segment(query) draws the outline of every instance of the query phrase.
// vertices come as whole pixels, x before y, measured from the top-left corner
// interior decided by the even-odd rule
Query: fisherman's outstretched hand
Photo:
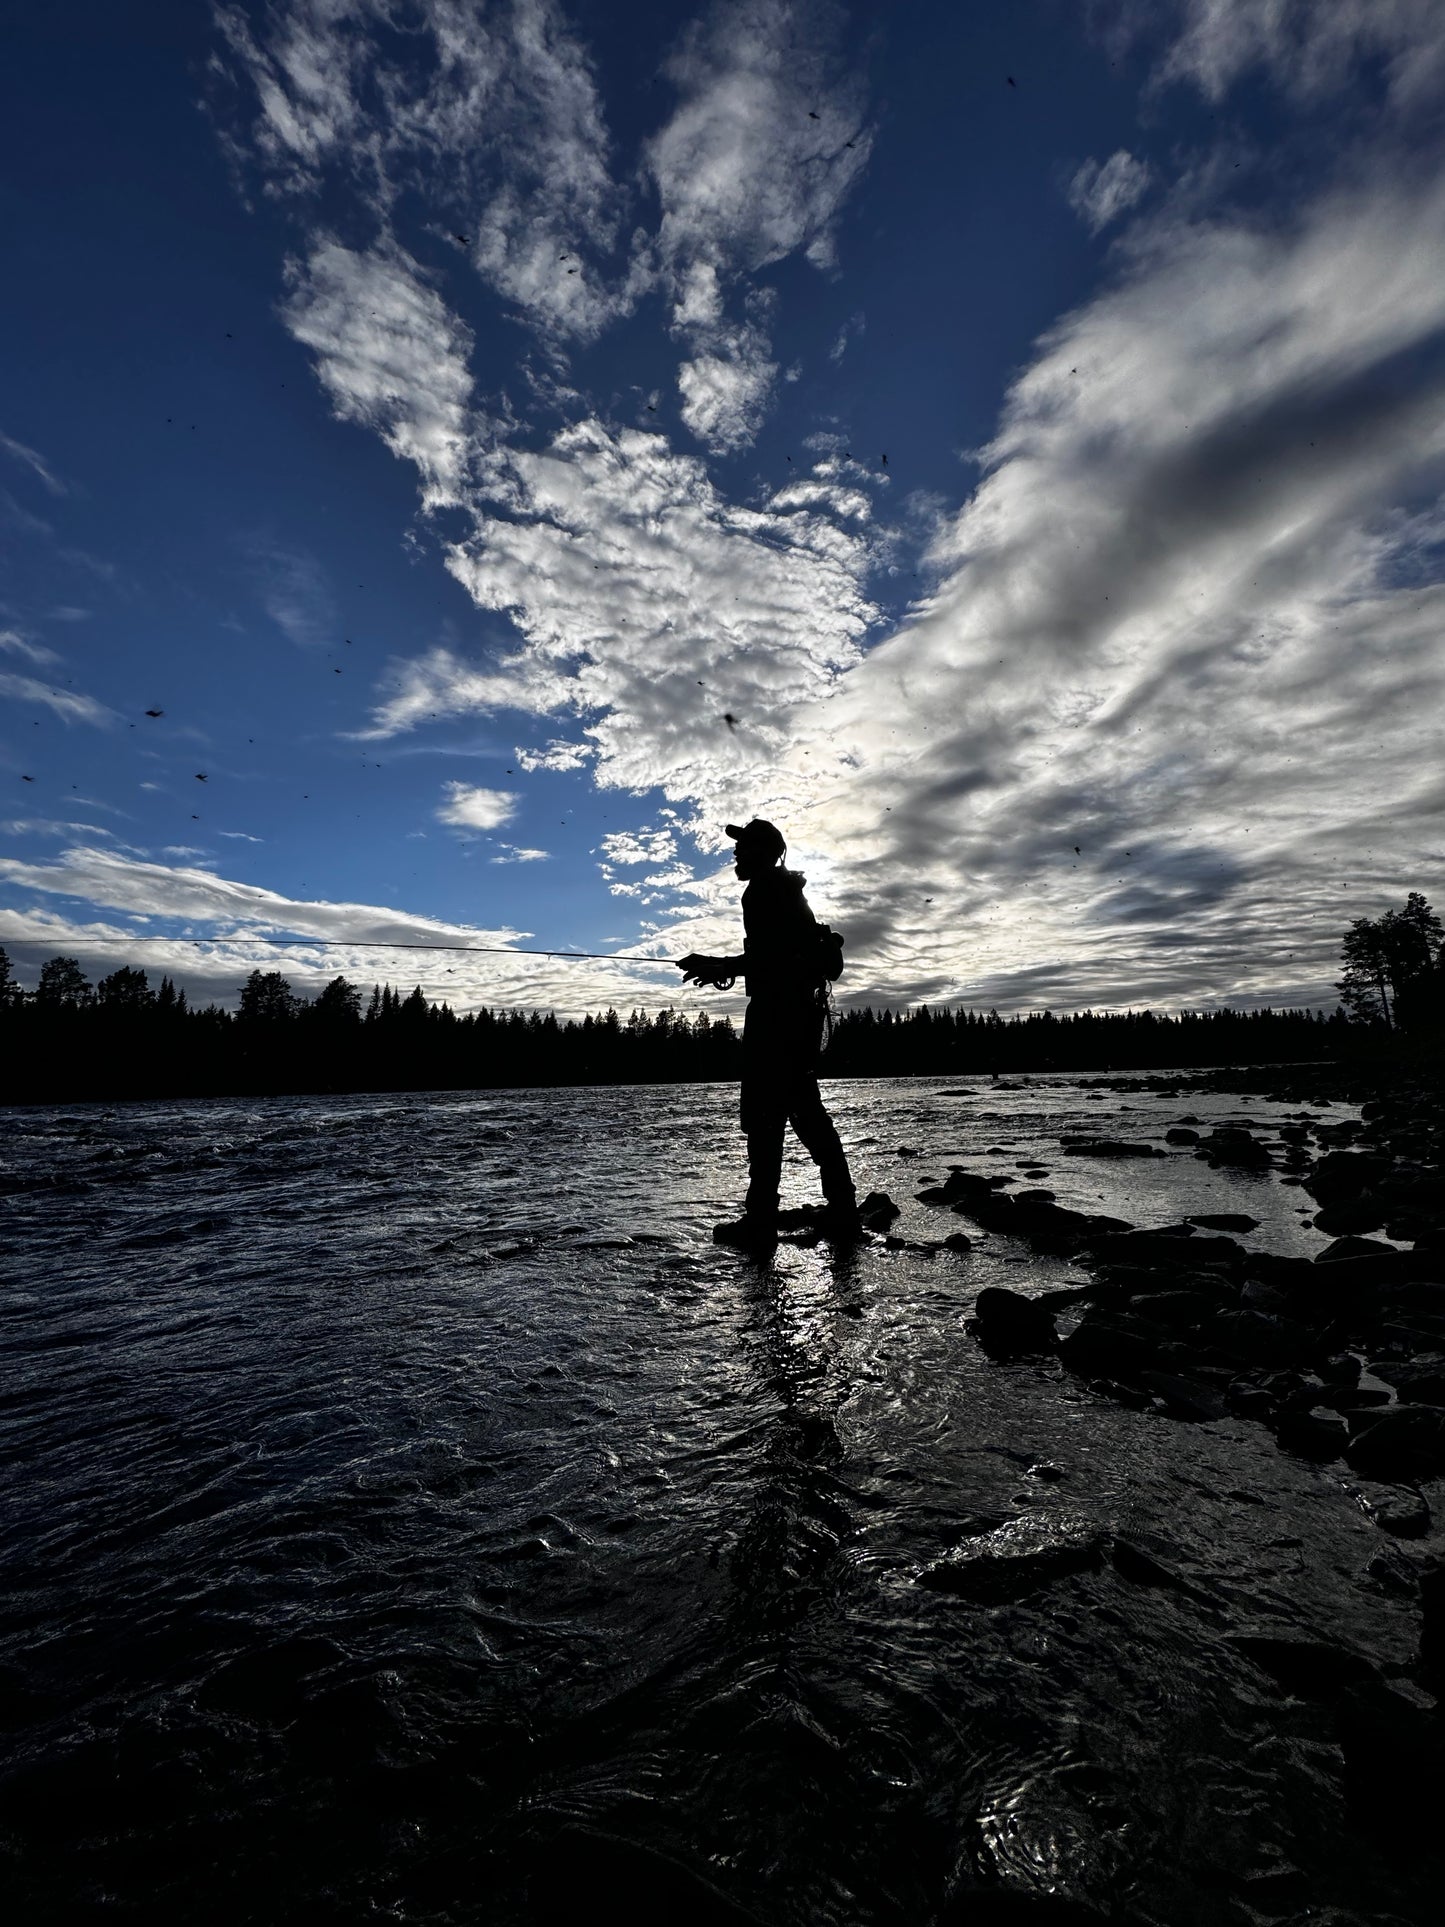
[[[676,962],[684,974],[684,982],[717,986],[730,974],[721,967],[721,960],[696,953],[691,953]]]

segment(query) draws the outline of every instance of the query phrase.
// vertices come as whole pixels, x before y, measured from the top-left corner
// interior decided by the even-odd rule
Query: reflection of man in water
[[[691,955],[679,961],[687,981],[719,985],[743,975],[749,996],[743,1042],[741,1125],[748,1143],[749,1184],[743,1218],[714,1228],[715,1240],[746,1248],[769,1247],[776,1242],[779,1186],[785,1126],[789,1121],[819,1168],[827,1208],[821,1222],[831,1237],[857,1237],[860,1231],[854,1186],[838,1134],[822,1103],[817,1076],[828,972],[816,921],[804,895],[805,877],[781,867],[787,844],[774,824],[756,818],[743,826],[725,826],[736,844],[735,873],[747,885],[742,897],[745,943],[742,955],[726,957]]]

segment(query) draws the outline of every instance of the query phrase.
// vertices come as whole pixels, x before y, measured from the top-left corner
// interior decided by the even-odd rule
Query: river
[[[1284,1920],[1325,1905],[1425,1919],[1408,1870],[1354,1826],[1327,1711],[1258,1667],[1252,1637],[1324,1642],[1403,1668],[1416,1638],[1388,1542],[1355,1501],[1346,1468],[1298,1461],[1243,1419],[1189,1425],[1101,1398],[1052,1361],[991,1361],[966,1326],[979,1287],[1052,1288],[1080,1274],[996,1235],[969,1252],[783,1246],[770,1266],[711,1245],[710,1223],[736,1209],[743,1171],[733,1086],[670,1087],[165,1103],[0,1111],[4,1514],[0,1560],[0,1648],[8,1737],[0,1839],[20,1920],[529,1922],[622,1904],[632,1920],[753,1918],[779,1926],[1109,1919],[1171,1927]],[[1120,1164],[1060,1155],[1059,1137],[1081,1131],[1157,1141],[1178,1120],[1278,1122],[1278,1103],[1042,1077],[837,1083],[828,1093],[863,1187],[892,1192],[907,1240],[939,1239],[959,1222],[910,1198],[952,1160],[997,1175],[1044,1168],[1060,1202],[1152,1225],[1221,1209],[1261,1220],[1245,1243],[1308,1254],[1325,1242],[1279,1174],[1214,1171],[1188,1154]],[[1010,1520],[1098,1552],[1003,1599],[962,1597],[919,1582],[931,1561]],[[811,1166],[787,1164],[785,1204],[811,1195]]]

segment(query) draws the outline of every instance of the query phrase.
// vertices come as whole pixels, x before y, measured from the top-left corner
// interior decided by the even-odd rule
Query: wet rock
[[[1097,1569],[1102,1562],[1107,1536],[1102,1527],[1084,1515],[1059,1509],[1027,1512],[988,1533],[967,1539],[919,1573],[920,1585],[989,1605],[1014,1600],[1070,1574]]]
[[[1383,1380],[1395,1390],[1399,1399],[1408,1403],[1436,1405],[1445,1407],[1445,1354],[1428,1353],[1408,1360],[1372,1362],[1372,1373]]]
[[[1220,1128],[1200,1140],[1196,1154],[1213,1164],[1243,1169],[1266,1169],[1272,1166],[1273,1160],[1268,1148],[1256,1140],[1249,1131],[1239,1128]]]
[[[1408,1483],[1437,1476],[1445,1467],[1445,1408],[1411,1405],[1361,1415],[1362,1423],[1352,1437],[1345,1455],[1350,1466],[1367,1477],[1389,1483]]]
[[[1410,1486],[1383,1485],[1366,1482],[1359,1487],[1359,1498],[1368,1514],[1381,1529],[1399,1538],[1423,1537],[1430,1529],[1431,1513],[1428,1502],[1419,1490]]]
[[[1140,1385],[1162,1400],[1168,1416],[1190,1422],[1209,1422],[1226,1416],[1228,1409],[1225,1397],[1215,1388],[1199,1380],[1147,1369],[1140,1374]]]
[[[1231,1381],[1225,1395],[1230,1410],[1239,1416],[1266,1422],[1276,1414],[1279,1402],[1269,1389],[1248,1378],[1241,1377]]]
[[[1200,1133],[1192,1128],[1175,1126],[1167,1130],[1165,1134],[1165,1141],[1170,1144],[1181,1145],[1196,1145],[1200,1139]]]
[[[1390,1160],[1372,1153],[1349,1151],[1331,1151],[1318,1160],[1306,1186],[1322,1204],[1358,1199],[1361,1192],[1374,1185],[1389,1172]]]
[[[1323,1405],[1303,1409],[1289,1406],[1278,1415],[1276,1434],[1281,1446],[1304,1457],[1323,1462],[1342,1457],[1348,1445],[1350,1436],[1348,1421],[1340,1412]]]
[[[1219,1231],[1247,1233],[1259,1227],[1259,1220],[1247,1214],[1224,1212],[1191,1215],[1184,1220],[1190,1226]]]
[[[1243,1264],[1243,1248],[1226,1237],[1204,1238],[1155,1231],[1137,1230],[1090,1235],[1086,1245],[1097,1263],[1143,1266],[1165,1270],[1236,1270]]]
[[[1335,1258],[1322,1264],[1314,1260],[1317,1275],[1328,1283],[1330,1289],[1346,1302],[1361,1292],[1427,1278],[1431,1272],[1439,1269],[1439,1260],[1381,1245],[1367,1254]]]
[[[1131,1302],[1131,1309],[1134,1314],[1160,1325],[1187,1328],[1198,1324],[1218,1309],[1215,1300],[1205,1293],[1186,1290],[1169,1290],[1138,1295]]]
[[[866,1228],[873,1230],[883,1229],[901,1214],[901,1209],[886,1192],[874,1190],[859,1202],[859,1214]]]
[[[1335,1239],[1315,1255],[1315,1262],[1334,1262],[1342,1259],[1376,1256],[1380,1254],[1394,1254],[1394,1247],[1380,1241],[1358,1236],[1342,1236]]]
[[[1115,1159],[1132,1158],[1165,1158],[1169,1154],[1154,1145],[1108,1138],[1088,1138],[1066,1137],[1060,1141],[1067,1155]]]
[[[1235,1633],[1226,1635],[1227,1641],[1277,1681],[1285,1690],[1300,1698],[1333,1700],[1353,1685],[1374,1684],[1379,1677],[1373,1662],[1350,1649],[1327,1642],[1257,1633]]]
[[[1426,1687],[1438,1695],[1445,1691],[1445,1567],[1437,1567],[1422,1576],[1420,1587],[1421,1613],[1421,1678]]]
[[[1424,1833],[1432,1837],[1438,1832],[1438,1791],[1445,1773],[1445,1735],[1426,1695],[1415,1696],[1381,1680],[1373,1680],[1353,1685],[1342,1697],[1336,1709],[1337,1728],[1344,1758],[1346,1798],[1351,1808],[1370,1823],[1387,1828],[1391,1839]]]
[[[1099,1313],[1090,1310],[1073,1331],[1060,1340],[1060,1352],[1068,1368],[1087,1377],[1132,1378],[1152,1364],[1157,1348],[1157,1335],[1127,1319],[1127,1315]]]
[[[1243,1269],[1246,1277],[1271,1286],[1291,1297],[1298,1295],[1313,1297],[1321,1291],[1322,1277],[1311,1259],[1281,1256],[1271,1253],[1250,1251],[1244,1254]]]
[[[966,1253],[974,1249],[974,1241],[962,1232],[954,1232],[942,1240],[942,1248],[958,1253]]]
[[[1240,1307],[1247,1310],[1277,1314],[1287,1313],[1291,1302],[1288,1296],[1273,1286],[1252,1279],[1246,1281],[1240,1292]]]
[[[1358,1384],[1362,1367],[1359,1359],[1351,1353],[1338,1353],[1327,1358],[1318,1366],[1319,1374],[1329,1385],[1354,1386]]]
[[[1317,1229],[1332,1237],[1360,1235],[1379,1230],[1383,1227],[1385,1219],[1384,1206],[1360,1199],[1355,1199],[1327,1205],[1315,1214],[1313,1222]]]
[[[1056,1342],[1053,1314],[1049,1309],[1023,1294],[1002,1287],[990,1286],[980,1292],[975,1307],[978,1338],[988,1349],[1011,1352],[1034,1352],[1054,1349]]]
[[[1220,1313],[1210,1321],[1207,1332],[1210,1343],[1229,1357],[1263,1365],[1286,1364],[1300,1357],[1309,1346],[1309,1334],[1306,1328],[1296,1322],[1270,1314],[1240,1310]]]

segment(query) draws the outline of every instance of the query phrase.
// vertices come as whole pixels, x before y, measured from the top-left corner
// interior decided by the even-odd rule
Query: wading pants
[[[816,1026],[799,1036],[796,1027],[756,1021],[751,1008],[744,1038],[741,1095],[741,1124],[748,1145],[749,1175],[746,1208],[749,1215],[767,1219],[776,1216],[785,1130],[789,1122],[819,1169],[822,1191],[829,1204],[850,1208],[855,1204],[855,1190],[841,1141],[823,1103],[816,1076]]]

